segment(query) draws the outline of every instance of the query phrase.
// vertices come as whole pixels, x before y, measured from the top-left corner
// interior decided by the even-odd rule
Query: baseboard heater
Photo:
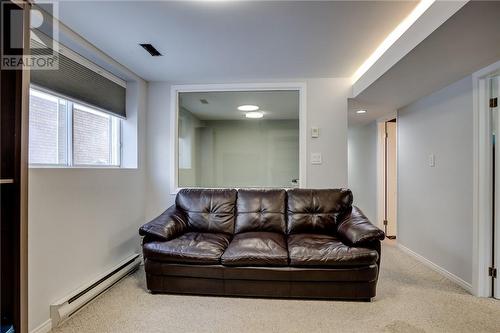
[[[139,254],[136,254],[126,259],[102,276],[80,288],[68,296],[51,305],[50,310],[51,319],[53,328],[59,325],[79,310],[113,285],[121,279],[137,269],[141,262]]]

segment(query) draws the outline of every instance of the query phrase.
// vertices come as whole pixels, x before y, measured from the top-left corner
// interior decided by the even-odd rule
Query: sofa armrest
[[[139,232],[140,236],[150,236],[154,238],[166,241],[175,238],[179,235],[183,233],[187,230],[187,224],[184,212],[178,209],[173,205],[158,217],[140,227]]]
[[[383,240],[385,236],[384,232],[372,224],[361,211],[358,207],[353,206],[346,214],[341,217],[337,225],[337,234],[354,246],[365,243],[372,242],[378,240]]]

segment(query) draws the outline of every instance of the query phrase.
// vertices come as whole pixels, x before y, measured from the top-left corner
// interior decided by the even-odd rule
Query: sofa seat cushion
[[[378,255],[377,251],[360,247],[350,247],[341,242],[337,237],[321,234],[294,234],[288,236],[288,248],[290,260],[290,265],[298,267],[308,266],[323,267],[328,266],[332,267],[353,266],[362,266],[376,263],[378,259]]]
[[[233,239],[224,253],[221,258],[222,264],[226,266],[287,266],[288,262],[288,255],[285,237],[283,234],[270,232],[248,232],[235,235]]]
[[[230,235],[219,233],[207,233],[189,232],[169,241],[154,241],[143,244],[144,257],[153,260],[167,262],[189,264],[219,264],[221,256],[229,244],[230,239]]]

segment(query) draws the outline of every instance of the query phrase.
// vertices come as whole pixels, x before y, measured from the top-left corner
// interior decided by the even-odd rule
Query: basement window
[[[29,135],[29,166],[52,167],[121,167],[121,119],[101,109],[75,101],[52,92],[43,90],[32,86],[30,90]]]

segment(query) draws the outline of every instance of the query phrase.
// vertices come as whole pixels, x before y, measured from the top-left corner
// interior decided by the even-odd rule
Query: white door
[[[497,271],[497,278],[493,278],[493,296],[498,299],[500,299],[500,275],[499,277],[500,269],[500,133],[500,117],[499,115],[500,109],[499,105],[500,101],[500,76],[496,76],[490,80],[491,94],[490,105],[492,120],[492,127],[495,157],[494,160],[494,183],[495,181],[494,188],[494,219],[492,227],[493,235],[493,247],[492,251],[493,257],[493,267],[495,267]]]

